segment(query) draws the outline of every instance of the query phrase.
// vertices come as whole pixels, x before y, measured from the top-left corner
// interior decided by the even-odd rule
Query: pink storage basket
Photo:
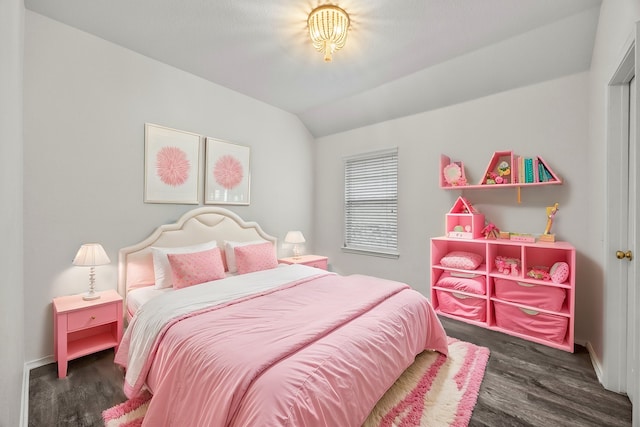
[[[494,295],[498,298],[513,302],[521,303],[526,305],[553,311],[560,311],[566,296],[566,289],[551,286],[537,285],[505,279],[495,279]]]
[[[452,272],[444,271],[437,281],[436,286],[454,290],[466,292],[483,295],[486,294],[486,278],[484,275],[469,273]]]
[[[494,301],[495,315],[496,325],[504,329],[551,341],[558,343],[562,343],[566,335],[568,323],[568,318],[562,316],[544,313]]]
[[[437,299],[439,304],[438,309],[443,312],[468,319],[482,322],[486,322],[486,299],[482,298],[478,298],[459,293],[436,290]]]

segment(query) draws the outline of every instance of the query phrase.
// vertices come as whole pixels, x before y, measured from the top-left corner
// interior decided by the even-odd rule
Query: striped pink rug
[[[365,427],[460,427],[467,426],[475,406],[489,356],[489,349],[469,343],[449,338],[449,356],[445,357],[435,352],[424,352],[417,356],[415,361],[385,394],[376,405],[364,424]],[[144,395],[106,410],[102,414],[106,427],[140,427],[151,395]]]

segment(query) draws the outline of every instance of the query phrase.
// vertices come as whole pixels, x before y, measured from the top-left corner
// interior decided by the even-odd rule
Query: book
[[[545,182],[552,181],[556,180],[555,179],[542,160],[539,162],[541,163],[543,168],[543,172],[545,176]]]
[[[521,183],[525,182],[525,176],[524,159],[521,155],[518,158],[518,182]]]
[[[525,183],[532,183],[534,182],[533,173],[533,162],[532,158],[526,158],[524,159],[525,169]]]
[[[547,178],[544,172],[544,169],[542,163],[538,163],[537,174],[538,172],[538,178],[539,182],[546,182]]]
[[[543,182],[555,181],[556,180],[552,173],[549,170],[543,160],[539,157],[538,158],[538,159],[540,167],[540,181]]]

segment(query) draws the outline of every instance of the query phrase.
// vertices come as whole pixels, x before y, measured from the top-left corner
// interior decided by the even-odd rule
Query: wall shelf
[[[444,172],[448,165],[455,164],[459,166],[461,170],[461,177],[465,179],[464,165],[462,161],[454,162],[447,155],[441,155],[440,162],[440,188],[447,190],[491,189],[502,188],[517,188],[524,187],[562,184],[562,180],[548,165],[540,156],[533,158],[547,170],[551,177],[549,181],[519,182],[517,178],[518,173],[517,158],[511,151],[505,151],[494,153],[481,179],[479,184],[453,185],[446,180]],[[511,172],[506,182],[497,184],[486,184],[486,176],[491,172],[495,172],[497,165],[502,161],[508,162]]]

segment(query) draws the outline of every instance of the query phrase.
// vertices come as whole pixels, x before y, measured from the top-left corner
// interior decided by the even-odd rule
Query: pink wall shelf
[[[483,189],[506,188],[518,188],[526,186],[530,186],[553,185],[562,184],[562,180],[548,165],[548,163],[538,156],[528,158],[517,156],[511,151],[499,151],[494,152],[478,184],[466,185],[464,166],[463,162],[459,161],[452,161],[447,155],[441,155],[440,162],[440,188],[450,190]],[[454,183],[450,183],[445,176],[445,170],[449,170],[449,166],[453,164],[458,165],[461,169],[462,184]],[[488,183],[487,178],[490,174],[494,174],[496,178],[501,178],[493,181],[502,183]],[[504,169],[501,173],[500,167],[503,162],[507,165],[509,171],[506,175]],[[525,167],[519,160],[530,160],[530,165]],[[527,170],[531,170],[528,181],[524,173]]]

